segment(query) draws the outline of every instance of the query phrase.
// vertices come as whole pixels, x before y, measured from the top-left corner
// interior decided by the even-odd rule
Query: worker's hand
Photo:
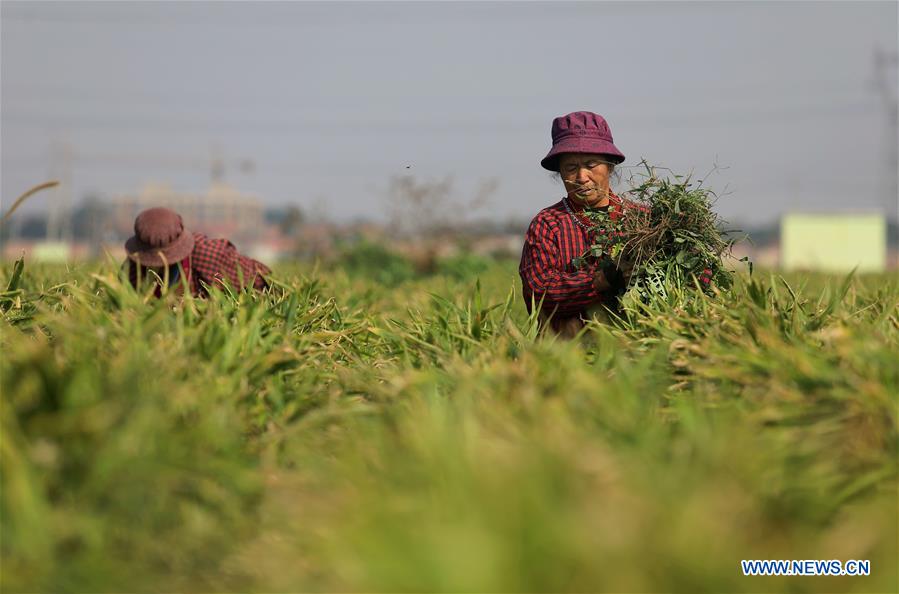
[[[597,290],[602,292],[607,291],[617,291],[625,289],[630,282],[630,278],[635,267],[635,263],[631,260],[625,259],[621,259],[598,267],[593,279],[593,287]]]
[[[635,267],[635,262],[632,260],[623,258],[617,262],[617,267],[621,274],[622,280],[625,285],[629,284],[632,275]]]
[[[611,288],[611,284],[610,279],[607,278],[605,271],[602,267],[597,267],[593,280],[593,288],[600,292],[607,291]]]

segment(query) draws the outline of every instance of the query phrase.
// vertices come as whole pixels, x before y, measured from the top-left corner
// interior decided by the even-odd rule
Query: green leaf
[[[17,289],[19,285],[23,271],[24,265],[24,257],[20,257],[20,258],[16,260],[12,274],[6,290],[9,291],[13,291]]]

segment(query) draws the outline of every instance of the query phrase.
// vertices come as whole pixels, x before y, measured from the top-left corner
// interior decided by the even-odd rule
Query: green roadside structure
[[[855,268],[859,272],[883,272],[887,267],[887,227],[885,215],[876,213],[792,213],[782,216],[780,230],[781,237],[780,256],[781,268],[788,271],[799,271],[848,272]]]
[[[67,242],[53,241],[46,241],[38,243],[34,246],[32,254],[34,261],[48,263],[65,263],[71,259],[71,247]]]

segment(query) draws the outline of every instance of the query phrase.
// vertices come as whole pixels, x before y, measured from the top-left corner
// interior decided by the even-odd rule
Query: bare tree
[[[459,232],[469,220],[470,216],[487,205],[491,196],[499,186],[498,179],[492,178],[482,181],[472,197],[467,200],[454,197],[452,175],[440,180],[426,181],[419,181],[412,174],[391,177],[388,192],[388,206],[391,216],[391,231],[396,236],[412,240],[433,238]]]

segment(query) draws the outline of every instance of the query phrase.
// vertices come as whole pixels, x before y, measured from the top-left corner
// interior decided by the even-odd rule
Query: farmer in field
[[[268,286],[264,276],[270,273],[270,269],[262,263],[240,254],[232,243],[225,239],[211,239],[201,233],[193,233],[184,227],[181,216],[170,209],[158,207],[145,210],[138,215],[134,225],[135,235],[126,241],[125,246],[128,257],[129,279],[133,286],[156,282],[156,296],[161,295],[160,279],[176,291],[182,291],[185,284],[193,296],[206,296],[206,291],[202,283],[212,286],[222,286],[226,283],[234,288],[253,287],[260,290]]]
[[[591,112],[575,112],[554,119],[551,128],[552,148],[541,162],[542,167],[559,175],[566,191],[566,197],[537,213],[527,230],[519,268],[526,307],[531,312],[532,303],[542,303],[540,314],[541,322],[562,336],[571,337],[583,327],[588,310],[595,310],[603,306],[614,307],[617,293],[625,288],[632,268],[625,264],[617,266],[607,259],[577,267],[572,260],[582,257],[593,243],[594,225],[584,214],[586,209],[605,210],[613,220],[622,215],[623,201],[610,190],[609,180],[614,168],[626,158],[614,144],[610,129],[604,117]]]

